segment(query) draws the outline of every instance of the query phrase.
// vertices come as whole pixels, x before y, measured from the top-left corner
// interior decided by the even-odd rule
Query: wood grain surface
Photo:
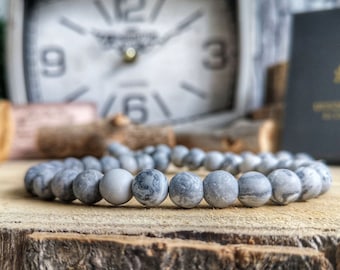
[[[255,268],[260,265],[283,267],[282,269],[340,269],[340,168],[333,167],[332,172],[334,180],[330,191],[321,197],[307,202],[299,202],[284,206],[268,205],[258,208],[246,208],[237,203],[232,207],[224,209],[212,209],[203,201],[198,208],[187,210],[175,208],[168,198],[160,207],[147,209],[138,204],[134,199],[123,207],[114,207],[103,201],[93,206],[85,206],[78,202],[63,204],[57,201],[51,202],[41,201],[26,194],[23,185],[23,177],[26,170],[33,162],[18,161],[0,164],[0,269],[52,269],[65,262],[83,264],[83,268],[72,267],[68,269],[87,269],[92,266],[96,269],[106,269],[115,256],[123,256],[117,251],[111,253],[107,250],[123,250],[131,255],[117,258],[116,266],[110,269],[221,269],[229,265],[244,269]],[[201,170],[196,172],[203,177],[208,172]],[[179,170],[171,168],[169,177]],[[207,259],[215,253],[216,259],[211,261]],[[157,260],[157,268],[152,265],[156,262],[150,258]],[[133,267],[136,261],[140,268]],[[171,247],[176,247],[174,252]],[[272,260],[267,259],[272,256]]]

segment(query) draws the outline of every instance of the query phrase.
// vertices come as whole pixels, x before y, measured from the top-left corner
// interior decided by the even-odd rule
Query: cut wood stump
[[[77,201],[70,204],[64,204],[57,201],[49,202],[41,201],[26,194],[23,185],[23,176],[26,169],[34,163],[30,162],[11,162],[0,164],[0,269],[191,269],[340,269],[340,168],[333,166],[332,171],[334,180],[330,191],[319,198],[306,202],[293,203],[286,206],[278,206],[270,204],[257,208],[246,208],[237,203],[233,206],[225,209],[211,209],[203,200],[197,208],[188,210],[176,208],[168,199],[158,208],[145,208],[133,200],[121,207],[114,207],[103,201],[93,206],[86,206]],[[169,178],[179,170],[170,167]],[[208,172],[200,170],[196,172],[203,177]]]

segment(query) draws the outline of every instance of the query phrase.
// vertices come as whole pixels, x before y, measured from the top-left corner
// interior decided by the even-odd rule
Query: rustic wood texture
[[[105,264],[117,256],[117,263],[123,270],[125,264],[134,269],[134,263],[151,266],[145,269],[152,269],[152,263],[157,262],[159,269],[179,269],[184,263],[191,262],[189,269],[204,269],[201,263],[207,263],[217,267],[232,263],[241,269],[246,262],[251,269],[259,266],[268,267],[282,262],[282,269],[329,269],[331,264],[333,268],[340,269],[340,207],[338,200],[340,193],[340,168],[333,167],[332,172],[334,179],[331,190],[322,197],[306,202],[294,203],[287,206],[275,206],[270,204],[259,208],[246,208],[237,203],[232,207],[225,209],[211,209],[203,201],[198,208],[189,210],[177,209],[168,199],[158,208],[144,208],[134,200],[122,207],[113,207],[103,201],[94,206],[86,206],[79,203],[63,204],[56,201],[52,202],[41,201],[26,194],[23,187],[23,176],[26,169],[34,163],[16,161],[0,164],[0,269],[37,269],[50,269],[48,263],[57,265],[60,258],[70,258],[69,262],[78,260],[95,265]],[[107,253],[110,247],[115,247],[127,253],[127,258],[114,252],[111,256]],[[169,177],[178,170],[171,167]],[[208,172],[201,170],[196,173],[203,176]],[[208,260],[212,256],[214,260]]]

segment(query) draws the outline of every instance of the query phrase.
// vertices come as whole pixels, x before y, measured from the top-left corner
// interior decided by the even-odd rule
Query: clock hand
[[[158,40],[156,44],[162,45],[164,44],[174,37],[180,34],[196,21],[202,17],[203,16],[203,12],[200,10],[198,10],[193,13],[180,22],[175,28],[171,30]]]

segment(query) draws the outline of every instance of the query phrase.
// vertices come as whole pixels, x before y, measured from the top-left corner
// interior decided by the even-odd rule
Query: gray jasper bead
[[[138,153],[140,154],[136,154],[135,157],[137,163],[138,169],[138,171],[141,171],[147,169],[151,169],[155,168],[155,163],[152,157],[149,155],[145,153]]]
[[[50,200],[54,199],[54,196],[52,192],[50,187],[50,183],[57,171],[48,166],[42,166],[39,170],[39,172],[34,176],[33,181],[33,193],[37,195],[40,199]]]
[[[76,170],[80,171],[84,170],[84,164],[81,162],[82,161],[74,157],[69,157],[64,160],[64,167],[70,169],[78,169]]]
[[[34,179],[39,173],[45,165],[46,164],[43,163],[36,165],[29,168],[26,173],[24,177],[24,182],[25,188],[27,192],[33,195],[37,195],[33,193],[33,181]]]
[[[78,199],[85,204],[91,205],[101,200],[103,198],[102,197],[99,190],[99,185],[100,179],[104,176],[101,172],[96,170],[90,169],[91,170],[86,170],[78,174],[76,178],[73,182],[73,192],[77,199]]]
[[[327,192],[330,188],[332,181],[332,177],[329,169],[324,163],[320,162],[315,162],[309,165],[309,166],[317,171],[321,177],[322,183],[322,187],[319,195],[321,195]]]
[[[168,145],[164,144],[160,144],[156,145],[155,149],[156,153],[157,151],[162,152],[163,152],[170,158],[171,153],[171,149]]]
[[[269,153],[268,153],[263,154],[258,156],[262,159],[261,160],[260,164],[257,165],[255,169],[257,171],[266,175],[270,173],[272,171],[277,168],[278,161],[275,156]]]
[[[175,175],[170,182],[169,189],[169,195],[172,202],[176,205],[183,208],[192,208],[196,206],[200,203],[203,198],[203,186],[202,181],[197,175],[190,172],[182,172]]]
[[[101,171],[102,169],[100,161],[95,157],[93,156],[84,156],[86,157],[82,158],[82,161],[84,165],[84,169],[86,170],[90,170],[91,169]]]
[[[295,172],[298,176],[299,177],[301,182],[302,188],[301,194],[298,200],[303,201],[305,201],[316,197],[320,194],[322,187],[322,180],[320,174],[314,169],[310,167],[306,166],[307,167],[302,167],[298,168]]]
[[[245,152],[241,154],[243,160],[239,167],[241,172],[244,173],[246,172],[255,170],[255,169],[261,162],[261,158],[254,154],[250,152]]]
[[[198,148],[192,148],[189,152],[184,158],[183,162],[184,166],[187,166],[190,170],[194,170],[198,169],[203,165],[205,157],[205,152],[202,150]]]
[[[170,160],[169,156],[166,152],[162,151],[160,151],[156,150],[152,156],[154,163],[154,165],[155,169],[160,170],[158,171],[165,172],[166,171],[170,164]]]
[[[120,168],[120,164],[118,160],[114,157],[110,156],[103,156],[100,160],[102,171],[104,173],[105,173],[113,169]]]
[[[137,201],[146,206],[157,206],[161,204],[166,198],[168,194],[168,183],[167,179],[163,173],[155,169],[148,169],[141,172],[136,176],[132,182],[132,192]]]
[[[155,151],[156,150],[155,146],[149,145],[151,146],[146,146],[143,150],[144,153],[150,155],[152,155]]]
[[[50,165],[56,169],[56,170],[60,170],[64,168],[64,162],[59,160],[53,160],[46,163],[49,165]]]
[[[302,153],[298,153],[295,155],[295,159],[299,159],[309,161],[313,161],[314,159],[312,156],[307,153],[300,152]]]
[[[272,194],[272,188],[268,178],[264,175],[258,172],[251,171],[244,174],[240,177],[238,181],[239,187],[239,201],[244,205],[250,207],[257,207],[263,205],[268,202]]]
[[[224,159],[224,160],[221,165],[221,169],[226,171],[234,175],[236,175],[240,172],[239,167],[243,160],[241,156],[229,152],[225,154]]]
[[[294,160],[292,159],[281,159],[279,160],[278,161],[278,162],[276,166],[277,169],[288,169],[292,168]]]
[[[203,184],[204,198],[210,206],[220,208],[224,208],[234,203],[238,196],[238,185],[237,181],[233,175],[225,171],[219,170],[210,173],[204,178]]]
[[[285,160],[293,160],[294,158],[292,153],[288,151],[282,150],[280,151],[275,154],[276,158],[280,161]]]
[[[171,156],[171,160],[174,165],[178,167],[182,167],[184,166],[183,161],[185,156],[189,153],[189,149],[186,147],[182,145],[177,145],[172,149]]]
[[[51,190],[55,197],[59,199],[64,202],[70,202],[76,199],[73,192],[73,182],[76,177],[80,173],[78,169],[64,169],[55,174],[55,175],[51,181]]]
[[[106,173],[102,179],[100,180],[99,189],[102,196],[106,201],[114,205],[120,205],[125,203],[129,201],[132,197],[131,185],[134,178],[132,174],[125,170],[117,168],[119,169],[113,169]]]
[[[221,153],[217,151],[211,151],[207,153],[205,157],[204,164],[203,164],[206,170],[211,171],[219,170],[221,167],[224,160],[224,155]]]
[[[134,156],[130,153],[131,154],[126,154],[120,155],[118,159],[120,164],[120,166],[121,168],[126,170],[133,174],[135,174],[138,170],[138,165],[136,160]]]
[[[301,182],[299,178],[293,171],[286,169],[277,169],[272,172],[267,176],[271,184],[272,188],[272,195],[271,200],[276,203],[283,205],[296,201],[299,197],[301,193]]]
[[[107,148],[108,151],[110,155],[115,156],[113,157],[119,158],[119,156],[126,154],[131,154],[131,150],[126,146],[122,144],[117,142],[112,142],[114,143],[109,144]]]

